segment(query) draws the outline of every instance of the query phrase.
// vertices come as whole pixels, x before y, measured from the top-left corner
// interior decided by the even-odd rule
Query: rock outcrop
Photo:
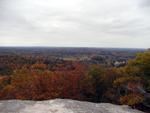
[[[0,113],[143,113],[140,111],[131,109],[131,108],[127,106],[123,106],[115,105],[107,103],[99,103],[99,104],[87,102],[83,102],[71,100],[61,99],[54,99],[56,100],[40,101],[26,101],[16,100],[0,101]]]

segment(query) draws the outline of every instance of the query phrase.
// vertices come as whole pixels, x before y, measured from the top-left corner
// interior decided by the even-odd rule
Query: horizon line
[[[108,49],[106,48],[111,49],[150,49],[148,48],[144,48],[130,47],[101,47],[87,46],[0,46],[0,48],[98,48],[96,49],[101,48]]]

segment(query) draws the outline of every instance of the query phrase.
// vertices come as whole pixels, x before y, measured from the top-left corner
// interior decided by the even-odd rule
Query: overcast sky
[[[60,46],[95,47],[117,47],[140,48],[150,48],[150,0],[0,0],[0,46]]]

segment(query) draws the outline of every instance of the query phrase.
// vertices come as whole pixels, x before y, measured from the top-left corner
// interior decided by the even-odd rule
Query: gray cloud
[[[94,46],[99,47],[103,46],[112,47],[144,47],[148,48],[150,44],[150,40],[148,40],[150,36],[150,18],[148,4],[150,4],[149,0],[127,0],[123,1],[117,0],[74,0],[27,0],[0,0],[0,45],[20,46],[54,46]]]
[[[144,7],[150,7],[150,0],[141,0],[141,6]]]

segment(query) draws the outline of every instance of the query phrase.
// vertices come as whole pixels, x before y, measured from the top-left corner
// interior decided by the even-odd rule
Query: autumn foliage
[[[147,101],[149,98],[150,86],[149,72],[150,68],[150,56],[149,52],[145,52],[147,53],[140,54],[134,59],[128,62],[126,66],[119,68],[109,67],[105,67],[98,65],[93,65],[85,64],[81,62],[65,62],[63,63],[59,62],[56,66],[51,66],[46,62],[40,60],[39,62],[31,62],[26,63],[24,62],[20,64],[14,65],[8,65],[10,71],[6,70],[5,74],[4,71],[0,77],[0,99],[12,99],[35,100],[43,100],[59,98],[66,99],[64,98],[70,99],[83,100],[95,102],[109,102],[119,104],[125,104],[134,107],[142,104],[146,105],[150,104]]]
[[[30,70],[25,67],[21,68],[23,69],[15,70],[13,75],[11,76],[11,80],[10,84],[6,85],[4,89],[1,92],[1,98],[6,99],[13,99],[11,98],[22,99],[41,100],[57,98],[62,98],[81,99],[85,99],[89,97],[85,95],[92,94],[93,88],[89,81],[89,78],[87,78],[85,68],[84,66],[78,64],[74,64],[76,68],[74,70],[66,71],[56,71],[52,72],[48,70],[46,70],[45,65],[40,64],[36,64],[36,65],[31,66]]]

